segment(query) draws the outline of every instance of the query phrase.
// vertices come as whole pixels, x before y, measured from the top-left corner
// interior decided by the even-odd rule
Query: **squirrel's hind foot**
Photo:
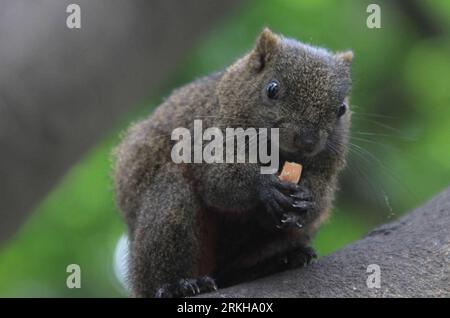
[[[214,279],[208,276],[203,276],[203,277],[191,279],[180,279],[177,283],[173,284],[167,284],[158,289],[155,295],[155,298],[180,298],[193,296],[214,291],[218,289],[216,283]]]
[[[288,266],[290,269],[302,267],[308,265],[317,259],[317,254],[313,248],[309,246],[303,246],[305,247],[301,247],[289,252],[286,256]]]

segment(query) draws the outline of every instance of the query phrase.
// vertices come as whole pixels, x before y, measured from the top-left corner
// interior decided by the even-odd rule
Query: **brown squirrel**
[[[173,92],[155,111],[150,117],[131,126],[115,152],[115,185],[118,203],[129,229],[130,251],[129,277],[134,297],[183,297],[205,292],[286,269],[304,265],[316,257],[309,244],[320,224],[329,214],[336,186],[338,173],[345,165],[350,119],[348,101],[351,85],[350,68],[353,55],[351,51],[333,54],[327,50],[310,46],[275,34],[267,28],[262,31],[252,51],[221,72],[197,80]],[[204,127],[254,127],[279,128],[280,168],[286,160],[303,164],[303,175],[298,185],[282,181],[274,174],[261,174],[258,163],[175,164],[171,158],[171,131],[177,127],[192,129],[194,120],[202,118]],[[297,226],[288,226],[285,212],[295,213]]]

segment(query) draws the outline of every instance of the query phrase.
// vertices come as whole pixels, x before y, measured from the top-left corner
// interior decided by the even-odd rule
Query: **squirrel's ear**
[[[250,62],[252,66],[255,70],[260,71],[264,68],[267,62],[271,59],[277,48],[279,46],[280,38],[275,34],[267,27],[262,31],[257,40],[254,48],[250,55]]]
[[[352,51],[350,50],[343,52],[339,52],[335,54],[335,56],[336,60],[340,61],[349,66],[352,64],[353,59],[354,55]]]

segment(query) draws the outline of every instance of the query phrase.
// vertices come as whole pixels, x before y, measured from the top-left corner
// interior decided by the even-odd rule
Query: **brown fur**
[[[324,216],[323,211],[330,211],[338,173],[345,164],[347,137],[350,124],[350,112],[336,120],[336,110],[349,93],[351,52],[333,54],[326,50],[313,47],[276,35],[266,28],[260,36],[253,50],[223,71],[195,81],[177,90],[163,102],[149,118],[132,125],[116,150],[115,183],[118,204],[128,226],[131,245],[130,280],[135,296],[153,297],[158,289],[166,284],[175,284],[181,279],[208,275],[218,278],[219,285],[224,286],[282,269],[277,260],[288,258],[293,265],[304,263],[304,252]],[[265,207],[274,190],[276,176],[260,175],[259,164],[174,164],[169,156],[173,143],[170,138],[173,129],[179,127],[191,129],[195,118],[203,119],[203,127],[280,128],[280,155],[282,160],[301,162],[304,167],[299,189],[307,188],[313,194],[313,205],[303,216],[305,224],[302,229],[277,230],[270,220]],[[307,156],[293,145],[297,135],[316,134],[323,145],[314,155]],[[281,83],[280,99],[276,101],[268,100],[265,94],[266,83],[274,77]]]

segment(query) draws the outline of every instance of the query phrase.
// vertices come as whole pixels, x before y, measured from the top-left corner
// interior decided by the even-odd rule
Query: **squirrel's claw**
[[[273,226],[275,223],[275,228],[279,230],[293,226],[299,228],[303,228],[305,213],[309,211],[314,205],[313,196],[306,185],[298,185],[281,181],[276,177],[271,177],[268,182],[266,181],[261,184],[259,196],[262,203],[265,209],[273,223],[266,225]]]
[[[201,290],[204,291],[213,291],[211,290],[217,291],[218,289],[217,285],[214,279],[208,276],[204,276],[198,279],[198,286],[200,286]]]
[[[292,206],[293,208],[303,210],[301,211],[305,211],[311,208],[313,204],[309,201],[295,201],[293,205]]]
[[[215,280],[208,276],[203,276],[203,277],[192,279],[183,279],[179,280],[177,284],[167,284],[158,289],[155,295],[156,299],[157,298],[187,297],[218,290]]]
[[[291,198],[296,199],[303,201],[313,201],[313,196],[310,190],[303,186],[300,186],[298,190],[294,193],[290,195]]]

